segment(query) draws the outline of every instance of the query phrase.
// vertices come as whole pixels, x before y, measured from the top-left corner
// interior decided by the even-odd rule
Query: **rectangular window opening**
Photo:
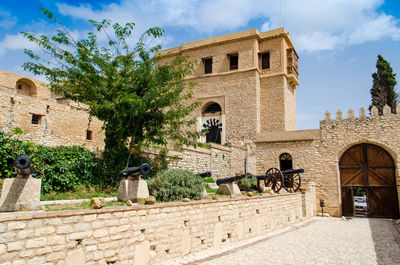
[[[40,124],[41,118],[41,116],[40,115],[32,114],[31,124],[35,124],[36,125]]]
[[[270,53],[268,52],[266,52],[261,54],[261,68],[264,69],[269,69],[270,67]]]
[[[234,70],[238,69],[238,55],[237,53],[235,54],[231,54],[227,55],[229,56],[230,70]]]
[[[206,74],[212,73],[212,58],[206,58],[204,60],[203,58],[205,73]]]
[[[91,130],[87,130],[86,133],[86,140],[92,140],[93,138],[93,132]]]

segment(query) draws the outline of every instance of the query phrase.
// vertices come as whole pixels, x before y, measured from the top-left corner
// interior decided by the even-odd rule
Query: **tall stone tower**
[[[257,134],[268,132],[274,132],[296,130],[296,88],[299,84],[298,79],[298,57],[289,35],[283,27],[275,30],[260,33],[255,29],[183,44],[178,47],[160,51],[168,56],[160,63],[167,63],[177,55],[188,56],[197,63],[194,72],[187,79],[196,83],[193,93],[196,100],[202,102],[202,106],[194,114],[198,119],[197,130],[208,128],[208,134],[200,140],[204,142],[226,143],[240,141],[251,142],[256,139]]]

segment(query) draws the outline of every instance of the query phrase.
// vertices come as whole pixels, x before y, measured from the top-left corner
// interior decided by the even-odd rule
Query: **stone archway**
[[[26,78],[21,78],[16,82],[16,86],[17,94],[19,94],[32,97],[37,97],[37,88],[34,82]]]
[[[340,159],[339,163],[341,187],[341,193],[342,215],[351,216],[355,216],[354,199],[354,190],[358,189],[362,189],[365,193],[367,207],[366,214],[369,217],[378,217],[399,218],[399,212],[398,199],[395,175],[395,164],[391,155],[381,147],[373,144],[365,143],[361,143],[353,146],[346,150]]]

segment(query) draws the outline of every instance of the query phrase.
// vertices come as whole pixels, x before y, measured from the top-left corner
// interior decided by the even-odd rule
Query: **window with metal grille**
[[[270,53],[268,52],[266,52],[261,54],[261,65],[262,69],[269,69],[270,67]]]
[[[40,115],[32,114],[31,124],[36,124],[36,125],[40,123],[41,117]]]
[[[93,138],[93,134],[91,130],[87,130],[86,133],[86,140],[92,140]]]
[[[237,53],[235,54],[231,54],[227,55],[229,56],[230,70],[234,70],[238,69],[238,55]]]
[[[205,58],[207,59],[203,59],[205,68],[205,74],[213,73],[212,72],[212,58]]]

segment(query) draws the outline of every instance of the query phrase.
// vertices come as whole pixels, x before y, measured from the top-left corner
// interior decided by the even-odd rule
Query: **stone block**
[[[135,265],[146,265],[149,263],[150,259],[150,248],[149,241],[144,241],[141,243],[136,245],[135,249],[134,262]]]
[[[217,192],[219,194],[225,195],[229,195],[233,196],[240,195],[241,193],[239,188],[237,184],[233,183],[229,183],[225,184],[221,184]]]
[[[83,248],[79,249],[68,252],[65,265],[82,265],[86,264],[86,258],[83,249],[81,249]]]
[[[37,179],[30,177],[28,178],[6,178],[3,183],[1,196],[0,201],[0,212],[8,212],[17,211],[22,208],[29,210],[40,210],[40,199],[41,179]]]
[[[99,209],[104,207],[105,206],[105,202],[104,198],[92,198],[90,202],[90,206],[94,209]]]
[[[149,193],[147,183],[146,181],[141,179],[136,180],[132,180],[126,179],[128,180],[121,180],[117,195],[118,201],[125,201],[130,200],[133,202],[137,202],[138,198],[144,199],[148,197],[149,197]]]
[[[182,233],[182,243],[181,247],[182,255],[186,255],[190,253],[191,253],[191,236],[190,231],[189,229],[185,229]]]

